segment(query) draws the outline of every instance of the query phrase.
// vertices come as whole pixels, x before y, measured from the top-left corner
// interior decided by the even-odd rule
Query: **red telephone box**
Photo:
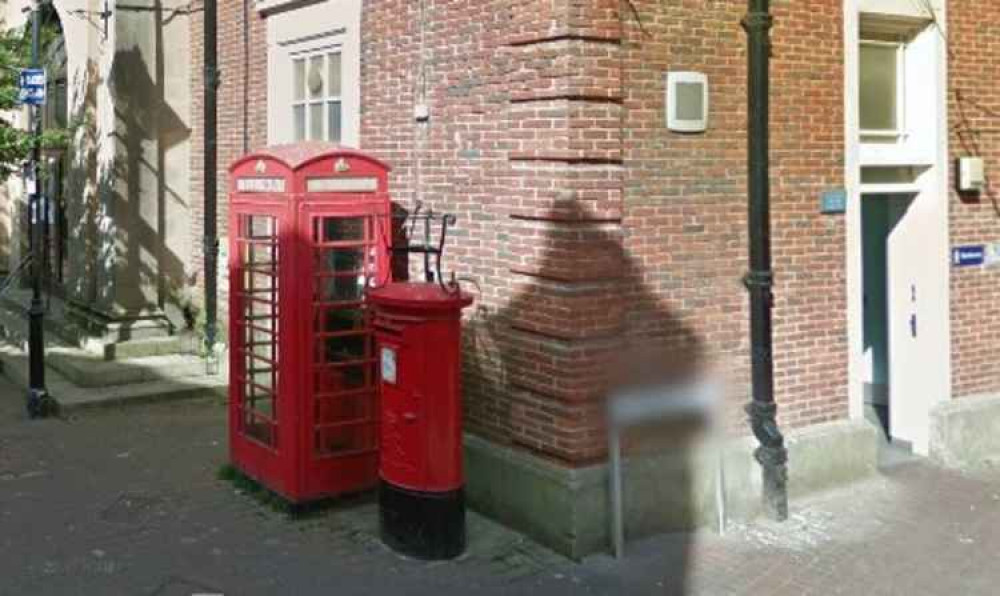
[[[232,462],[239,470],[294,503],[373,488],[377,481],[379,407],[373,335],[364,299],[366,286],[388,282],[391,220],[386,165],[368,156],[319,142],[269,148],[242,158],[230,168],[231,192],[229,233],[230,315],[230,449]]]
[[[458,290],[433,283],[392,283],[368,292],[372,307],[380,367],[382,409],[380,477],[380,517],[382,540],[399,552],[425,559],[447,559],[460,555],[465,545],[465,519],[462,435],[461,366],[461,310],[472,303],[472,298]]]

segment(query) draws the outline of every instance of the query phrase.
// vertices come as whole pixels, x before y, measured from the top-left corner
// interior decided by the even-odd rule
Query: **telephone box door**
[[[300,245],[306,253],[298,260],[309,268],[308,274],[301,275],[302,293],[312,304],[312,315],[303,334],[308,366],[305,409],[302,413],[305,428],[303,450],[306,482],[323,482],[322,475],[333,473],[349,484],[371,486],[376,482],[379,414],[373,335],[365,295],[366,286],[379,280],[387,270],[388,262],[383,241],[384,213],[320,204],[307,204],[302,207],[299,216]]]

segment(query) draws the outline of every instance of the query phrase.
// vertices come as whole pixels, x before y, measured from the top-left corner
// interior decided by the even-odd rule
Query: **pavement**
[[[793,503],[786,523],[731,524],[725,537],[708,531],[669,535],[631,543],[622,562],[601,554],[579,562],[569,561],[517,533],[470,512],[468,553],[456,561],[429,564],[397,556],[378,541],[376,504],[368,497],[353,498],[308,516],[292,518],[251,497],[217,476],[226,459],[224,404],[215,397],[81,411],[63,419],[32,421],[24,417],[21,391],[0,380],[0,595],[136,595],[189,596],[196,594],[254,595],[475,594],[678,594],[737,595],[834,594],[967,595],[1000,593],[1000,566],[995,564],[1000,538],[1000,469],[964,474],[942,470],[924,462],[902,461],[869,481]]]

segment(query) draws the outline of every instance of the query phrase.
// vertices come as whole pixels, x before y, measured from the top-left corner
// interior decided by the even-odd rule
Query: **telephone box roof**
[[[296,170],[317,159],[332,155],[350,157],[369,161],[388,171],[390,169],[387,164],[367,154],[332,143],[319,141],[307,141],[298,143],[269,146],[252,152],[242,157],[230,169],[234,170],[247,161],[269,158],[282,162],[291,170]]]

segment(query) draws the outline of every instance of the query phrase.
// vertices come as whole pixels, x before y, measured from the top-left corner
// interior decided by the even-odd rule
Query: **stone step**
[[[229,389],[224,367],[219,375],[205,375],[203,360],[193,356],[181,357],[200,364],[201,374],[149,378],[138,382],[97,387],[80,387],[51,366],[46,366],[46,387],[63,412],[89,408],[117,406],[210,396],[225,398]],[[0,372],[27,392],[29,385],[28,360],[27,354],[14,346],[0,345]],[[193,371],[194,362],[189,362],[186,370]],[[134,359],[142,367],[144,359]],[[161,363],[149,367],[156,370]],[[165,370],[160,366],[161,374],[165,374]]]
[[[53,348],[46,351],[47,365],[57,371],[77,386],[88,388],[107,387],[140,383],[161,380],[206,376],[206,362],[199,357],[177,354],[173,354],[114,360],[108,360],[87,350],[70,348]]]
[[[140,339],[118,342],[109,342],[93,339],[85,340],[82,347],[91,353],[109,361],[114,360],[124,360],[156,356],[177,355],[182,355],[188,352],[186,345],[189,341],[187,337],[173,336]]]

